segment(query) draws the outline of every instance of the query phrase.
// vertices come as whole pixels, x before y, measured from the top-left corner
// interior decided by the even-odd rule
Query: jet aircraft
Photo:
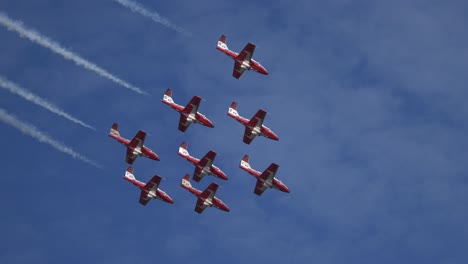
[[[270,74],[268,72],[259,62],[255,61],[252,57],[256,46],[252,43],[248,43],[244,48],[239,54],[228,49],[226,42],[226,36],[222,35],[219,39],[216,48],[230,57],[235,61],[234,66],[233,75],[237,80],[241,77],[245,70],[253,70],[257,72],[266,75]]]
[[[146,132],[142,130],[138,131],[136,135],[131,141],[120,136],[118,129],[118,124],[114,123],[112,126],[108,135],[122,144],[127,147],[126,157],[126,161],[128,164],[132,164],[136,158],[140,156],[144,156],[150,159],[158,161],[160,160],[159,156],[149,148],[144,145],[144,141],[146,136]]]
[[[219,186],[219,185],[215,183],[211,183],[203,192],[197,189],[193,188],[190,182],[190,175],[186,174],[183,178],[180,186],[189,191],[198,198],[196,205],[194,210],[200,214],[208,207],[214,207],[224,211],[229,212],[230,210],[226,204],[221,200],[215,196],[215,194]]]
[[[256,177],[257,181],[254,191],[254,193],[260,196],[268,188],[274,188],[283,192],[290,192],[288,187],[279,180],[275,178],[275,173],[276,175],[279,165],[272,163],[263,173],[255,170],[250,167],[249,160],[249,156],[245,155],[242,159],[240,163],[240,168],[244,170],[255,177]]]
[[[249,120],[239,115],[237,109],[237,102],[232,102],[228,110],[227,115],[233,118],[245,126],[245,130],[243,138],[243,142],[249,145],[256,136],[263,136],[270,139],[278,141],[279,137],[269,128],[263,125],[263,122],[266,115],[266,111],[262,110],[263,109],[258,110],[256,114]]]
[[[187,150],[188,144],[187,142],[183,142],[179,148],[178,155],[184,158],[190,162],[195,165],[195,170],[193,175],[193,179],[198,182],[206,175],[212,175],[216,177],[224,180],[228,180],[228,178],[224,172],[213,164],[215,158],[217,154],[215,151],[211,150],[200,160],[196,158],[191,156]]]
[[[201,99],[199,96],[194,96],[188,104],[184,107],[175,103],[172,98],[172,91],[169,87],[165,93],[162,102],[175,110],[180,113],[180,116],[178,129],[184,133],[191,123],[198,123],[208,127],[214,128],[214,124],[204,115],[198,112],[198,109]]]
[[[133,173],[135,169],[131,166],[129,166],[125,173],[124,179],[130,182],[141,189],[141,194],[138,202],[144,206],[152,199],[158,199],[163,201],[169,203],[173,204],[174,202],[172,198],[158,187],[161,181],[161,177],[157,175],[153,176],[153,178],[146,184],[140,181],[136,180],[136,179]]]

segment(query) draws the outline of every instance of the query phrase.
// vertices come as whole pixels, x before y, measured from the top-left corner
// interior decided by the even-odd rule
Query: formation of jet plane
[[[194,95],[186,106],[176,104],[172,97],[172,91],[169,87],[164,94],[162,102],[180,113],[178,129],[184,133],[192,123],[197,123],[210,128],[214,127],[213,122],[198,111],[202,98]],[[243,142],[249,145],[257,135],[278,141],[279,137],[269,128],[263,124],[267,112],[261,108],[250,120],[239,115],[237,109],[237,102],[232,102],[226,114],[245,126]],[[259,63],[252,58],[256,45],[249,42],[242,51],[238,54],[228,49],[226,42],[226,35],[221,35],[216,48],[230,57],[234,60],[234,66],[233,77],[239,79],[245,70],[252,70],[268,76],[268,71]],[[219,179],[228,180],[227,174],[213,164],[217,154],[214,150],[210,150],[200,159],[191,156],[188,151],[188,142],[183,142],[179,147],[178,154],[195,166],[193,180],[198,183],[207,175],[211,175]],[[144,144],[147,133],[142,130],[138,131],[134,138],[130,140],[121,137],[118,128],[118,124],[114,122],[108,135],[127,147],[126,156],[126,163],[132,165],[137,157],[143,156],[156,161],[160,160],[159,156]],[[254,193],[260,196],[268,188],[273,188],[289,194],[289,188],[279,180],[275,178],[279,165],[272,163],[264,172],[256,171],[250,167],[248,155],[244,155],[240,163],[239,167],[255,177],[257,181],[255,186]],[[197,197],[195,212],[200,214],[208,207],[214,207],[230,213],[229,207],[220,199],[215,196],[219,185],[213,181],[204,191],[193,188],[190,179],[190,174],[186,174],[179,185]],[[141,182],[135,178],[133,166],[129,166],[125,172],[124,179],[141,189],[139,203],[145,206],[151,199],[157,199],[167,203],[174,204],[173,199],[159,188],[162,178],[156,174],[147,183]]]
[[[219,186],[219,185],[215,183],[211,183],[203,192],[195,188],[193,188],[190,182],[190,175],[186,174],[183,178],[181,183],[181,187],[187,190],[197,197],[197,202],[194,210],[200,214],[204,211],[206,207],[214,207],[224,211],[229,212],[230,210],[228,206],[220,199],[214,196],[215,194]]]
[[[254,191],[254,193],[260,196],[268,188],[273,188],[285,192],[290,193],[288,187],[279,180],[275,178],[275,176],[279,167],[276,163],[272,163],[265,171],[261,172],[255,170],[250,167],[249,160],[249,156],[245,154],[240,163],[240,168],[244,170],[255,177],[256,177],[257,181]]]
[[[120,136],[118,129],[118,124],[114,123],[110,130],[109,137],[113,138],[122,144],[127,147],[126,158],[126,162],[132,165],[136,158],[140,156],[144,156],[150,159],[158,161],[160,160],[159,156],[149,148],[143,145],[146,137],[146,132],[142,130],[138,131],[134,138],[131,141]]]
[[[274,140],[278,141],[279,137],[269,128],[263,125],[263,122],[266,115],[266,111],[262,110],[263,109],[258,110],[256,114],[249,120],[239,115],[237,109],[237,102],[232,102],[228,110],[227,115],[233,118],[237,121],[245,126],[245,130],[243,140],[244,143],[249,144],[251,143],[253,139],[257,136],[262,136]]]
[[[198,112],[198,110],[201,100],[200,96],[194,96],[186,106],[184,107],[175,103],[172,98],[172,91],[169,87],[164,94],[162,102],[175,110],[180,113],[180,116],[178,129],[183,132],[185,132],[189,126],[193,123],[198,123],[205,126],[213,128],[214,124],[204,115]]]
[[[213,164],[215,158],[217,154],[215,151],[211,150],[200,160],[196,158],[191,156],[187,150],[188,144],[187,142],[183,142],[179,148],[178,155],[184,158],[188,161],[195,165],[195,170],[193,175],[193,179],[198,182],[206,175],[212,175],[216,177],[224,180],[228,180],[228,178],[224,172]]]
[[[173,204],[174,203],[173,199],[158,187],[160,183],[162,178],[160,176],[156,175],[146,184],[140,181],[136,180],[134,174],[134,168],[131,166],[129,166],[125,173],[124,179],[130,182],[141,189],[140,197],[138,202],[144,206],[152,199],[158,199],[163,201],[169,203]]]
[[[230,50],[229,49],[226,43],[227,36],[223,35],[219,39],[216,48],[230,57],[234,60],[233,77],[237,79],[241,77],[245,70],[253,70],[257,72],[265,75],[269,74],[267,70],[258,62],[252,58],[256,45],[252,43],[248,43],[244,48],[239,54]]]

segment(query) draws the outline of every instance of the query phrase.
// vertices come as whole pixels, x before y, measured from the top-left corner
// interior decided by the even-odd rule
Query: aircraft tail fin
[[[172,98],[172,90],[169,88],[168,88],[165,93],[163,97],[163,101],[168,103],[172,103],[173,104],[174,102]]]
[[[241,161],[240,166],[240,168],[245,169],[251,169],[249,162],[249,157],[248,155],[244,155],[244,156]]]
[[[228,115],[234,117],[238,117],[239,115],[237,109],[237,102],[233,101],[235,102],[232,102],[228,110]]]
[[[224,35],[222,35],[219,39],[217,45],[217,49],[224,50],[228,50],[228,45],[227,47],[226,41],[227,37]]]
[[[187,188],[192,188],[192,186],[190,182],[190,176],[191,175],[187,174],[183,177],[181,184],[182,187]]]
[[[185,157],[189,156],[189,153],[187,149],[188,145],[188,143],[187,142],[183,142],[180,146],[178,152],[179,155]]]
[[[134,172],[134,168],[131,166],[129,166],[126,171],[125,174],[125,176],[124,177],[128,179],[135,180],[135,177],[133,173]]]
[[[109,135],[113,135],[119,137],[120,137],[120,135],[118,129],[118,125],[117,123],[113,123],[113,124],[110,130]]]

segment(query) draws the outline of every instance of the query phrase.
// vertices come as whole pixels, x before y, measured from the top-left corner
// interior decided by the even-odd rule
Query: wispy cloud
[[[137,2],[128,0],[115,0],[113,1],[117,2],[123,6],[128,8],[132,11],[148,18],[155,22],[163,25],[171,29],[183,34],[187,36],[192,36],[192,34],[184,29],[174,24],[167,19],[163,17],[156,12],[151,10],[149,10]]]
[[[5,13],[0,13],[0,24],[7,28],[9,30],[17,32],[22,37],[24,37],[35,43],[40,45],[60,55],[66,59],[70,60],[76,63],[76,64],[94,72],[101,76],[110,80],[120,85],[137,93],[142,94],[147,94],[146,92],[135,86],[129,83],[110,73],[102,68],[91,62],[83,58],[79,55],[62,47],[60,44],[54,41],[34,30],[24,27],[22,21],[17,21],[10,19]]]
[[[102,166],[95,162],[76,152],[69,147],[49,137],[45,134],[33,126],[29,124],[23,122],[19,120],[15,117],[7,113],[4,109],[0,108],[0,120],[9,125],[17,129],[23,133],[30,136],[34,138],[40,142],[45,143],[51,146],[57,150],[89,164],[98,168],[102,169]]]
[[[81,125],[87,128],[95,130],[95,128],[76,118],[62,110],[58,107],[36,95],[25,89],[12,82],[1,76],[0,77],[0,87],[23,98],[28,101],[40,106],[52,112],[53,113],[63,117],[73,122]]]

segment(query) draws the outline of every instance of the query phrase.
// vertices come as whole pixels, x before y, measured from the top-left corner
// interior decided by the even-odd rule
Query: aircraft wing
[[[233,77],[236,77],[234,78],[239,79],[241,77],[245,70],[245,68],[242,68],[240,63],[239,63],[236,61],[235,60],[233,72]]]
[[[219,185],[215,183],[211,183],[200,195],[199,198],[205,199],[208,200],[212,200],[215,195],[216,192],[219,186]]]
[[[134,138],[130,141],[130,143],[128,147],[136,148],[139,147],[141,148],[143,146],[146,135],[146,132],[145,132],[141,130],[139,131],[138,131]]]
[[[254,192],[254,193],[260,196],[260,195],[264,194],[263,193],[266,189],[266,188],[263,182],[259,180],[258,179],[255,187]]]
[[[207,206],[202,199],[198,198],[196,205],[194,210],[198,213],[200,214],[205,210]]]
[[[251,118],[248,124],[251,127],[256,127],[261,128],[262,125],[267,112],[261,109],[259,110],[258,110],[256,114]]]
[[[196,96],[194,96],[191,100],[181,112],[181,114],[179,122],[179,127],[178,127],[180,131],[185,132],[188,127],[190,126],[191,122],[188,121],[188,116],[192,116],[195,117],[197,113],[201,99],[200,97]]]
[[[142,190],[140,195],[139,202],[141,204],[144,206],[152,199],[148,197],[148,193],[146,191]]]
[[[203,171],[204,168],[208,168],[208,170],[211,170],[211,167],[216,156],[216,152],[211,150],[196,164],[194,173],[193,178],[196,182],[199,182],[203,177],[204,176]]]
[[[198,164],[197,165],[202,167],[205,168],[211,168],[212,165],[217,153],[215,151],[211,150],[198,162]]]
[[[156,175],[145,185],[144,189],[148,190],[147,191],[156,193],[156,192],[161,181],[161,177]]]
[[[182,111],[184,113],[187,115],[191,114],[195,115],[197,113],[201,99],[199,96],[194,96],[191,100]]]
[[[274,177],[279,167],[277,164],[273,163],[260,175],[260,178],[264,180],[265,182],[272,183]]]
[[[244,48],[239,54],[236,59],[238,60],[245,61],[250,61],[252,57],[256,46],[252,43],[248,43]]]
[[[243,138],[243,142],[247,144],[249,144],[253,141],[252,140],[257,136],[251,132],[253,132],[251,128],[245,127],[244,137]]]
[[[277,164],[273,163],[262,173],[257,181],[254,191],[254,193],[260,196],[268,188],[265,186],[268,182],[270,187],[273,182],[273,179],[279,167]]]
[[[199,182],[200,182],[200,180],[204,177],[202,169],[198,168],[200,167],[195,166],[195,168],[193,176],[194,181]]]
[[[159,185],[161,181],[161,177],[157,175],[155,175],[143,188],[141,192],[139,201],[141,205],[146,205],[151,199],[149,196],[150,193],[155,194],[157,193],[157,190]]]
[[[135,160],[137,157],[137,155],[134,155],[132,150],[128,148],[127,147],[126,158],[126,162],[131,165],[132,165]]]
[[[178,129],[183,132],[185,132],[188,127],[189,127],[191,123],[189,122],[188,121],[187,117],[182,114],[180,116]]]

